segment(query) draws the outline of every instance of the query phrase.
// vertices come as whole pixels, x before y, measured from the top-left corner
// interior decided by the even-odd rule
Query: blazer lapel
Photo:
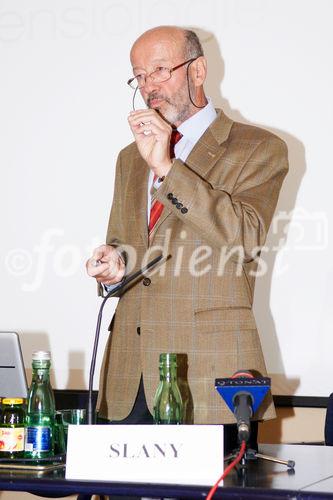
[[[188,166],[202,177],[205,178],[209,171],[224,153],[226,149],[226,144],[223,144],[228,137],[233,123],[233,121],[226,116],[221,110],[217,110],[218,112],[216,119],[201,137],[192,150],[186,161]]]
[[[217,110],[217,117],[200,138],[193,148],[190,154],[186,160],[186,164],[201,177],[205,178],[209,171],[224,153],[226,149],[226,144],[223,144],[228,137],[233,123],[233,121],[224,114],[222,110]],[[165,206],[162,213],[154,228],[154,232],[151,237],[151,242],[154,238],[154,236],[159,227],[173,211]]]
[[[137,228],[144,243],[147,248],[148,246],[147,202],[148,204],[147,195],[148,185],[149,169],[144,161],[141,157],[138,157],[134,163],[134,167],[135,169],[133,177],[133,184],[132,188],[134,208],[134,212],[137,216],[138,223]]]

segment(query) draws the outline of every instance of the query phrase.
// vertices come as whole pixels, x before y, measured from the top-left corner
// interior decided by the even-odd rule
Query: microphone
[[[250,419],[259,407],[270,388],[271,382],[270,377],[255,377],[249,370],[239,370],[232,377],[228,378],[215,379],[215,387],[229,408],[235,416],[237,422],[238,434],[238,438],[241,443],[243,441],[248,442],[250,435]]]
[[[141,268],[133,274],[129,275],[115,287],[107,293],[103,300],[99,310],[96,328],[95,335],[93,350],[90,367],[89,381],[88,398],[88,416],[87,420],[89,425],[93,424],[95,419],[95,410],[93,407],[93,399],[92,395],[93,391],[93,382],[98,346],[102,316],[103,309],[106,302],[110,297],[114,296],[121,290],[131,282],[142,275],[148,270],[157,264],[163,258],[163,254],[161,254],[155,258],[148,263],[144,268]],[[166,256],[165,259],[169,259],[169,256]]]

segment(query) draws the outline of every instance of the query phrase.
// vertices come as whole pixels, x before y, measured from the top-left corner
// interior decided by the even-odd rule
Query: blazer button
[[[183,206],[183,204],[179,202],[176,204],[176,208],[179,209],[181,209]]]
[[[167,195],[167,199],[171,200],[173,197],[173,193],[168,193]]]
[[[171,201],[172,201],[172,204],[176,205],[178,203],[178,199],[175,197],[173,197]]]
[[[143,280],[143,285],[145,286],[149,286],[151,283],[151,279],[147,277],[146,276]]]
[[[140,327],[137,327],[137,334],[140,335],[141,334],[141,330]]]
[[[188,211],[189,210],[185,207],[184,207],[182,208],[181,209],[181,213],[186,214]]]

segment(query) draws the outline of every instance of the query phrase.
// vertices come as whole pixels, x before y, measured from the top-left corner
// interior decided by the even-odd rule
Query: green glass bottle
[[[32,370],[32,383],[29,391],[26,428],[26,434],[25,455],[31,458],[42,458],[54,455],[54,435],[55,413],[55,403],[53,391],[50,382],[50,353],[46,351],[38,351],[33,353]]]
[[[7,458],[11,459],[16,458],[22,458],[24,454],[25,426],[25,412],[22,398],[5,398],[3,401],[3,411],[0,420],[0,458]]]
[[[183,420],[183,405],[181,396],[177,382],[177,355],[173,353],[161,353],[159,360],[160,381],[154,399],[154,419],[156,424],[181,424]]]

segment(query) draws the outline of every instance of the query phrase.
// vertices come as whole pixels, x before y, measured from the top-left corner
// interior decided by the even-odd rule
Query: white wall
[[[332,125],[332,2],[328,0],[191,0],[184,1],[139,0],[0,0],[0,154],[1,182],[0,211],[1,225],[0,268],[1,278],[0,329],[20,331],[26,363],[29,367],[32,349],[47,347],[51,349],[55,366],[54,385],[59,388],[83,388],[87,386],[91,347],[99,303],[94,282],[85,275],[84,263],[92,247],[103,241],[113,192],[114,164],[118,150],[132,140],[127,124],[132,95],[126,84],[131,72],[128,55],[133,40],[147,28],[161,24],[177,24],[198,28],[209,62],[207,92],[232,118],[262,126],[280,135],[289,145],[291,169],[280,198],[279,210],[268,239],[266,257],[268,272],[258,282],[256,294],[256,313],[269,370],[273,374],[274,392],[316,396],[332,393],[333,368],[331,363],[333,314],[333,270],[329,234],[333,213],[331,186],[333,180],[331,155]],[[106,306],[104,326],[110,321],[115,302]],[[101,350],[106,338],[105,327],[102,334]]]

